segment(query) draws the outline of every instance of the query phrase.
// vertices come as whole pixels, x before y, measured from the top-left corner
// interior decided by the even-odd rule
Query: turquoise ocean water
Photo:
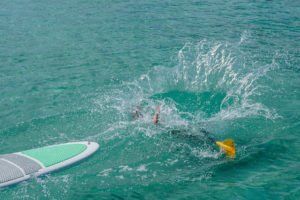
[[[58,143],[85,140],[97,141],[100,145],[99,151],[86,161],[67,169],[0,190],[0,199],[200,199],[300,199],[300,2],[295,0],[271,1],[193,1],[132,1],[87,1],[1,0],[0,8],[0,153],[5,154]],[[200,131],[204,127],[218,140],[232,138],[236,141],[237,157],[233,160],[227,159]],[[160,124],[156,126],[151,123],[156,105],[161,105]],[[138,106],[144,117],[133,121],[131,114]],[[171,134],[171,130],[184,130],[177,134]]]

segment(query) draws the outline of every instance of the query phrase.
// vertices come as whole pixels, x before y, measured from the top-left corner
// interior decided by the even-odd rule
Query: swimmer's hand
[[[156,108],[156,112],[153,118],[153,123],[156,124],[159,122],[160,109],[160,105],[159,104]]]

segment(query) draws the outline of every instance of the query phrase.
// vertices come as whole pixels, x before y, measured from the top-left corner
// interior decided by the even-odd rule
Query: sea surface
[[[254,200],[269,199],[300,200],[300,1],[294,0],[270,1],[202,0],[198,1],[166,0],[139,1],[101,0],[84,1],[80,0],[51,1],[39,0],[0,0],[0,155],[60,143],[87,140],[98,142],[101,148],[94,155],[79,164],[57,172],[9,187],[0,189],[0,200],[47,200],[143,199],[147,200],[160,199],[249,199]],[[201,128],[211,132],[210,136],[220,141],[230,137],[235,141],[237,152],[236,159],[227,158],[202,132]],[[158,105],[161,110],[159,125],[153,125],[152,118]],[[134,120],[132,113],[138,109],[141,114],[140,118]]]

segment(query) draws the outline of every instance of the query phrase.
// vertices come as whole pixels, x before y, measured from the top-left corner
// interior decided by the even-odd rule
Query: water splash
[[[96,102],[100,108],[109,108],[113,112],[118,113],[118,121],[128,120],[128,114],[137,106],[143,106],[142,110],[144,114],[143,122],[151,121],[151,116],[156,105],[162,105],[163,107],[161,115],[166,125],[170,127],[180,124],[185,126],[190,122],[183,117],[186,113],[178,109],[178,103],[171,98],[166,98],[156,99],[152,97],[158,94],[166,93],[172,91],[187,91],[196,94],[200,94],[206,92],[211,92],[213,96],[221,93],[226,94],[219,105],[219,111],[205,119],[198,119],[206,115],[200,114],[201,110],[197,110],[193,113],[188,112],[189,119],[195,119],[201,121],[229,120],[251,116],[257,117],[258,116],[270,119],[278,117],[275,111],[256,100],[256,97],[263,95],[263,91],[269,88],[259,83],[260,79],[265,78],[269,72],[277,68],[277,63],[273,60],[271,63],[262,65],[250,59],[245,52],[240,51],[239,45],[226,42],[212,42],[205,40],[195,43],[187,43],[179,51],[177,57],[177,65],[171,68],[160,66],[155,67],[145,74],[130,82],[124,82],[122,87],[111,89],[109,93],[101,96]],[[241,35],[241,40],[246,40],[248,33],[246,32]],[[208,107],[214,103],[208,102]]]
[[[251,117],[256,118],[274,119],[278,116],[275,111],[262,103],[259,97],[263,96],[270,88],[266,87],[264,83],[271,72],[278,67],[274,59],[270,64],[261,64],[252,60],[251,56],[239,49],[239,45],[226,42],[212,42],[204,40],[197,43],[187,43],[177,54],[177,64],[173,67],[156,66],[144,74],[129,82],[124,82],[120,85],[110,87],[108,91],[101,91],[101,95],[95,100],[96,107],[94,112],[99,112],[105,121],[103,130],[89,139],[101,139],[105,146],[109,146],[109,152],[125,152],[126,157],[125,161],[121,155],[114,160],[121,160],[121,163],[113,163],[121,167],[112,169],[108,167],[99,170],[99,177],[116,177],[125,182],[129,179],[142,183],[152,183],[157,181],[174,182],[165,174],[171,174],[183,181],[203,180],[210,177],[213,172],[211,168],[225,163],[224,156],[218,149],[199,134],[199,127],[217,128],[219,121],[222,125],[218,132],[226,126],[227,122]],[[157,105],[161,105],[160,121],[159,126],[153,125],[152,120]],[[141,117],[134,119],[132,113],[137,109],[141,113]],[[170,130],[179,130],[179,136],[172,135]],[[202,168],[199,173],[199,166],[204,166]],[[157,162],[160,164],[148,164]]]

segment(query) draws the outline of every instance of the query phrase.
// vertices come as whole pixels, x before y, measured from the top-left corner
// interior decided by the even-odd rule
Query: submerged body
[[[236,151],[234,141],[231,139],[227,139],[223,141],[218,141],[211,136],[213,134],[209,132],[202,128],[201,127],[200,132],[203,133],[205,138],[206,138],[212,143],[218,146],[221,150],[225,152],[226,156],[230,158],[235,158],[236,154]],[[170,133],[174,135],[182,134],[187,133],[190,131],[186,129],[182,129],[184,130],[171,130]],[[187,135],[190,137],[192,137],[193,136],[191,135]],[[195,136],[193,137],[194,139],[195,137]]]
[[[223,141],[216,141],[213,137],[209,136],[212,135],[211,133],[202,128],[201,127],[200,132],[203,133],[206,138],[212,143],[218,146],[221,150],[225,152],[226,156],[230,158],[235,158],[236,153],[234,141],[231,139],[227,139]],[[156,108],[156,111],[152,119],[153,124],[157,125],[159,123],[160,113],[160,106],[159,104]],[[138,107],[134,110],[133,115],[133,117],[135,120],[143,116],[140,111],[140,107]],[[171,134],[177,134],[187,132],[189,132],[189,130],[171,130]]]

